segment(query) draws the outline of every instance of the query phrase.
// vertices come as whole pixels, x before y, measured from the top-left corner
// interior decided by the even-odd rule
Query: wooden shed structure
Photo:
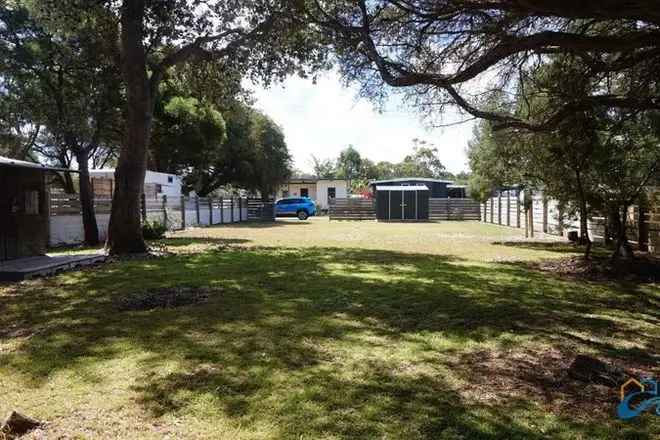
[[[29,162],[14,160],[0,156],[0,262],[31,256],[44,254],[47,249],[49,229],[48,194],[46,190],[46,172],[56,169]]]
[[[379,221],[425,221],[429,220],[429,207],[430,189],[425,185],[419,184],[417,185],[379,185],[375,186],[376,194],[376,216]]]

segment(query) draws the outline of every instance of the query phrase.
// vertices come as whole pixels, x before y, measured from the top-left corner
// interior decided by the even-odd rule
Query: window
[[[174,180],[173,176],[168,176],[168,183],[173,183],[174,181]]]
[[[300,191],[300,196],[303,197],[309,197],[309,193],[308,188],[301,188]]]
[[[328,201],[335,198],[336,196],[336,188],[334,187],[329,187],[327,190],[327,195]]]
[[[158,194],[162,193],[162,185],[160,184],[155,184],[155,190],[156,194]]]

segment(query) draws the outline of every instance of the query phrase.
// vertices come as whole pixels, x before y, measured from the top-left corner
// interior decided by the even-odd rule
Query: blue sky
[[[254,88],[256,106],[275,120],[283,129],[296,167],[304,171],[311,171],[310,158],[312,154],[320,158],[335,158],[342,149],[351,144],[365,157],[375,161],[399,161],[412,150],[412,138],[419,138],[433,143],[438,149],[442,162],[449,171],[458,172],[467,169],[465,150],[472,131],[472,122],[449,127],[429,129],[415,112],[391,101],[382,113],[378,112],[368,100],[357,98],[357,91],[354,87],[345,88],[336,73],[329,72],[318,78],[316,84],[309,80],[293,77],[281,84],[272,86],[268,89]]]

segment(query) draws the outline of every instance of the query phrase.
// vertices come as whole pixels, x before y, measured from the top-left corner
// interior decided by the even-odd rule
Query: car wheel
[[[308,215],[306,211],[302,210],[300,211],[298,211],[297,216],[299,220],[306,220],[308,217]]]

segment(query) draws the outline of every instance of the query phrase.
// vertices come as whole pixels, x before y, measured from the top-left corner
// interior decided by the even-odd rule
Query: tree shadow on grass
[[[529,241],[498,241],[492,242],[493,245],[535,250],[554,252],[567,254],[584,253],[584,247],[570,242],[562,241]]]
[[[223,246],[241,245],[252,242],[248,239],[234,238],[215,238],[211,237],[200,240],[199,238],[177,237],[163,239],[150,241],[150,244],[160,245],[164,245],[168,247],[184,247],[199,244],[209,245],[208,244]]]
[[[84,382],[104,381],[97,368],[105,361],[125,356],[127,350],[146,354],[133,387],[138,402],[155,416],[211,408],[243,427],[263,423],[275,425],[281,437],[396,438],[548,438],[527,425],[528,418],[540,415],[528,401],[489,407],[464,400],[460,393],[461,382],[470,378],[447,370],[443,359],[456,358],[482,344],[510,349],[525,341],[562,347],[568,351],[587,348],[596,354],[628,362],[657,348],[660,336],[653,330],[660,320],[660,311],[643,309],[632,295],[604,285],[560,281],[512,264],[478,265],[453,257],[358,249],[316,248],[307,249],[255,248],[111,264],[100,269],[78,272],[7,289],[0,297],[0,323],[31,333],[15,351],[0,354],[0,363],[22,374],[37,388],[58,371],[75,371]],[[135,292],[173,286],[211,288],[214,293],[204,305],[142,312],[118,312],[116,298]],[[603,424],[547,421],[567,439],[575,432],[602,437]],[[166,363],[175,363],[175,370],[161,368]]]

